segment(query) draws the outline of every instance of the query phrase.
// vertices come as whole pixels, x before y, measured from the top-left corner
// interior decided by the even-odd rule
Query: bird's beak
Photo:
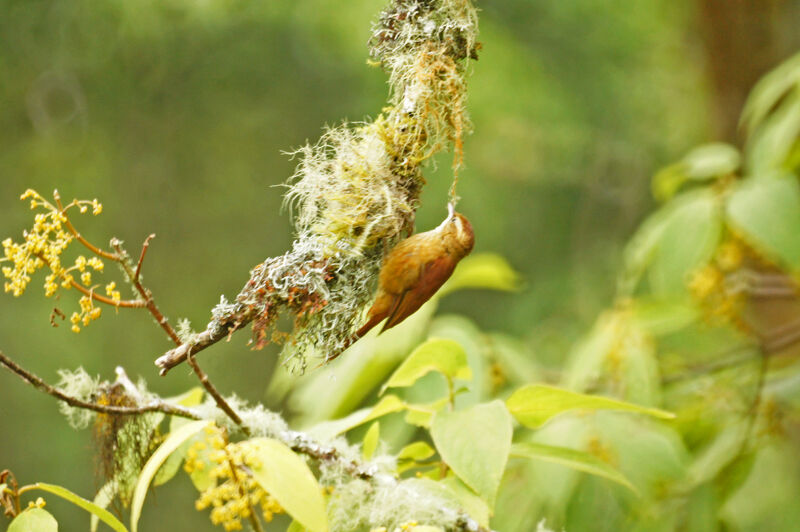
[[[453,218],[453,217],[455,213],[455,205],[453,202],[449,202],[448,205],[448,219]]]

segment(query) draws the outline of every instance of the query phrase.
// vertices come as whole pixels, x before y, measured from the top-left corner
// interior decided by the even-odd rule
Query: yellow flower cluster
[[[43,508],[46,506],[46,502],[42,497],[38,497],[35,501],[29,501],[28,504],[28,508]]]
[[[79,324],[83,324],[84,327],[89,325],[90,322],[99,318],[101,314],[102,310],[100,307],[95,307],[92,298],[86,296],[82,296],[79,301],[80,309],[81,309],[80,313],[75,312],[71,315],[70,320],[72,324],[71,330],[76,333],[80,332],[81,329]]]
[[[214,485],[202,492],[195,505],[198,511],[212,506],[210,518],[213,524],[222,525],[226,531],[242,529],[242,519],[250,519],[253,508],[260,507],[264,519],[269,523],[275,514],[284,512],[283,508],[247,473],[248,469],[259,469],[262,465],[249,442],[226,443],[223,431],[216,427],[208,427],[205,440],[197,442],[188,450],[184,467],[187,472],[205,469],[206,465],[200,458],[201,453],[205,454],[213,465],[209,474],[216,481]],[[203,452],[210,448],[208,454]]]
[[[76,206],[81,213],[87,212],[90,206],[94,215],[102,213],[102,205],[96,200],[75,200],[64,208],[54,205],[45,199],[36,191],[28,189],[21,196],[22,200],[30,199],[30,209],[44,208],[45,212],[35,214],[32,228],[23,232],[24,242],[18,243],[7,237],[2,243],[4,254],[0,262],[10,262],[14,266],[4,266],[1,271],[7,280],[4,284],[4,290],[18,297],[22,295],[30,282],[32,274],[46,266],[51,271],[45,278],[44,286],[46,298],[54,296],[60,288],[69,289],[76,283],[73,273],[79,273],[80,281],[85,287],[90,287],[92,280],[92,271],[103,272],[104,262],[97,257],[78,256],[73,265],[66,267],[61,262],[61,254],[75,238],[65,211]],[[94,306],[92,298],[84,295],[80,300],[80,312],[74,312],[71,317],[72,331],[79,332],[81,323],[85,326],[100,316],[102,310]],[[115,289],[115,283],[110,283],[106,288],[106,293],[116,302],[120,302],[120,294]]]
[[[741,267],[747,253],[741,242],[735,238],[730,238],[719,246],[712,261],[692,273],[688,282],[688,288],[690,293],[701,305],[708,320],[713,322],[719,320],[731,323],[738,326],[742,325],[740,316],[744,302],[743,293],[739,290],[731,290],[728,285],[727,276],[733,273]]]

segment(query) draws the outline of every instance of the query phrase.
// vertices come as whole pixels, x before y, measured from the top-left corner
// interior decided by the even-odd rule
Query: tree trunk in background
[[[707,59],[707,68],[715,103],[717,134],[719,139],[740,145],[741,136],[737,129],[740,112],[749,92],[761,76],[797,50],[800,44],[800,0],[698,0],[700,32],[704,42]]]

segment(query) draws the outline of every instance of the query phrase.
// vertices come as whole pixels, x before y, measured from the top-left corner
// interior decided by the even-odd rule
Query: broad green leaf
[[[398,453],[397,457],[398,461],[403,460],[413,460],[418,461],[427,459],[434,455],[435,451],[430,445],[422,441],[414,442],[406,446]]]
[[[472,374],[467,362],[467,356],[462,346],[453,340],[440,338],[433,338],[428,340],[415,349],[397,369],[381,389],[381,394],[389,387],[407,387],[413,385],[418,379],[432,371],[438,371],[450,379],[457,379],[468,380],[472,378]]]
[[[169,403],[187,407],[197,406],[202,402],[204,395],[204,389],[201,387],[194,387],[177,396],[172,397],[165,399]]]
[[[653,179],[653,194],[659,201],[664,201],[672,197],[684,183],[690,180],[705,180],[720,176],[728,175],[736,171],[739,167],[741,160],[738,150],[729,144],[721,143],[711,143],[696,148],[691,151],[679,162],[666,167],[658,172]]]
[[[491,512],[486,502],[478,496],[460,480],[452,475],[438,482],[445,486],[453,493],[459,504],[466,512],[472,518],[485,528],[489,528],[489,523]]]
[[[781,103],[762,123],[756,130],[751,133],[746,149],[748,172],[755,175],[772,170],[778,170],[784,168],[788,158],[800,135],[800,90],[795,89]]]
[[[723,143],[712,143],[700,146],[690,151],[681,161],[685,168],[685,172],[688,177],[692,179],[705,179],[711,177],[720,176],[733,173],[738,169],[741,161],[740,155],[737,149],[729,144]]]
[[[438,451],[443,460],[462,481],[479,495],[492,507],[508,458],[511,445],[512,431],[511,417],[501,401],[496,400],[489,403],[479,404],[466,409],[453,412],[439,411],[432,417],[431,436]]]
[[[379,443],[380,429],[380,422],[376,420],[367,431],[363,439],[362,448],[362,453],[364,460],[370,461]]]
[[[541,380],[541,375],[534,361],[533,353],[520,341],[504,334],[490,334],[486,336],[491,357],[499,367],[507,383],[520,384]]]
[[[377,404],[370,408],[361,409],[344,418],[320,423],[308,429],[309,434],[318,439],[326,441],[363,424],[381,417],[388,414],[404,410],[406,407],[405,403],[398,397],[394,395],[387,395],[379,400]]]
[[[530,442],[513,444],[511,451],[512,456],[527,458],[560,464],[576,470],[581,471],[602,477],[622,485],[636,492],[635,488],[625,476],[609,464],[588,453],[565,447],[559,447]]]
[[[746,102],[742,115],[741,121],[746,127],[748,132],[752,134],[754,129],[758,127],[762,121],[774,108],[779,101],[791,90],[800,86],[800,54],[796,54],[762,77],[752,90]]]
[[[340,418],[348,415],[373,393],[420,342],[428,331],[430,319],[436,308],[436,301],[430,301],[402,323],[377,337],[377,329],[357,342],[330,365],[301,378],[300,385],[291,395],[288,402],[289,408],[298,414],[296,425],[308,427],[327,420]],[[335,387],[330,383],[335,377]],[[278,375],[288,372],[274,372]]]
[[[670,300],[655,300],[639,299],[633,304],[633,316],[638,326],[642,328],[650,334],[657,337],[673,333],[685,328],[699,319],[700,315],[698,308],[688,299]]]
[[[689,274],[705,263],[712,257],[720,238],[722,227],[722,219],[719,201],[715,194],[708,189],[683,195],[672,202],[673,206],[666,218],[649,265],[648,276],[652,291],[658,296],[675,296],[685,294]]]
[[[629,320],[619,349],[611,357],[609,370],[610,377],[620,385],[621,396],[627,401],[640,405],[657,406],[662,403],[662,383],[654,339],[649,335],[633,320]]]
[[[107,508],[116,494],[116,483],[112,480],[106,483],[98,492],[93,501],[94,504],[101,508]],[[96,514],[92,514],[90,521],[90,532],[96,532],[99,524],[99,519]]]
[[[634,417],[621,412],[607,411],[600,411],[595,414],[588,437],[584,442],[592,442],[591,446],[612,457],[616,468],[640,491],[644,499],[663,493],[663,486],[673,485],[685,479],[690,457],[678,432],[668,424],[645,417]]]
[[[253,479],[285,509],[287,513],[311,532],[327,532],[328,528],[326,505],[321,488],[305,461],[279,440],[267,438],[249,440],[262,464],[260,468],[253,468]]]
[[[419,441],[408,445],[402,449],[397,456],[397,472],[401,473],[418,466],[418,463],[431,457],[435,454],[435,450],[431,446],[424,442]]]
[[[698,486],[714,478],[732,461],[739,457],[742,450],[742,445],[748,434],[748,422],[736,420],[724,427],[711,443],[697,453],[688,469],[687,479],[691,487]]]
[[[92,514],[108,525],[114,530],[118,532],[127,532],[126,527],[111,513],[96,504],[81,497],[61,486],[43,483],[35,483],[31,487],[49,492],[62,498],[70,502]]]
[[[577,343],[570,354],[567,368],[562,381],[567,388],[579,391],[595,388],[598,382],[607,376],[606,366],[609,355],[617,344],[627,325],[629,317],[625,311],[607,311],[600,315],[588,335]]]
[[[455,341],[464,349],[467,357],[467,363],[473,376],[469,381],[465,382],[467,391],[456,395],[456,408],[462,408],[491,400],[491,385],[489,363],[485,355],[487,347],[484,333],[473,320],[457,315],[443,315],[437,317],[430,323],[429,338],[443,338]],[[423,397],[419,393],[423,391],[420,386],[414,386],[405,390],[405,397],[408,402],[426,403],[446,394]]]
[[[726,498],[718,515],[719,520],[727,530],[756,531],[789,531],[797,529],[797,524],[800,520],[800,507],[797,503],[797,495],[800,491],[800,476],[796,473],[798,469],[798,459],[796,445],[782,438],[774,438],[760,445],[750,470],[741,486]]]
[[[457,290],[468,288],[490,289],[506,291],[518,290],[520,283],[519,275],[515,272],[504,258],[499,255],[486,253],[469,256],[461,261],[451,277],[438,292],[439,297]]]
[[[58,532],[58,524],[54,517],[44,509],[33,507],[21,512],[9,525],[7,532]]]
[[[157,473],[152,482],[153,486],[159,486],[171,480],[177,473],[186,456],[187,452],[192,445],[200,439],[203,439],[204,435],[196,435],[186,441],[168,457]],[[169,401],[179,405],[188,407],[195,406],[201,403],[205,391],[199,387],[195,387],[183,394],[172,398]],[[192,420],[172,415],[169,429],[171,433],[190,422]],[[208,475],[208,470],[193,470],[190,476],[196,487],[199,483],[195,481],[195,477],[203,477]],[[197,488],[202,492],[204,489]]]
[[[619,283],[619,291],[621,296],[630,296],[635,292],[644,274],[652,262],[657,252],[659,242],[666,228],[671,214],[674,209],[674,202],[670,202],[644,220],[626,245],[623,254],[625,267]]]
[[[306,530],[298,521],[294,520],[293,520],[287,529],[286,532],[307,532],[307,528]]]
[[[165,440],[151,456],[145,464],[140,474],[135,487],[131,504],[131,531],[136,532],[138,529],[138,522],[146,495],[151,482],[161,466],[174,451],[190,438],[214,422],[208,419],[190,422],[169,434]]]
[[[741,233],[748,243],[768,257],[785,265],[795,273],[800,272],[800,190],[796,178],[787,174],[786,176],[751,179],[742,182],[728,200],[727,211],[729,222],[737,231]]]
[[[554,416],[567,411],[576,409],[595,410],[619,410],[645,414],[663,419],[671,419],[675,417],[672,413],[660,409],[644,407],[630,403],[606,397],[581,394],[567,390],[543,384],[531,384],[523,387],[514,392],[505,403],[508,409],[520,423],[530,428],[538,428]]]
[[[430,428],[433,415],[447,405],[449,401],[447,397],[446,397],[425,405],[419,404],[406,404],[407,412],[405,416],[405,421],[410,424],[427,429]]]

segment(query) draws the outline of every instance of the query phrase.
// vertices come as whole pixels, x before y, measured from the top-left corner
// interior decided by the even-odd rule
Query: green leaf
[[[620,331],[624,330],[626,317],[624,312],[608,311],[600,315],[588,335],[580,340],[572,350],[564,377],[564,383],[569,389],[584,390],[594,386],[598,380],[604,377],[606,361],[610,352],[617,343],[620,336]]]
[[[93,501],[94,504],[101,508],[107,508],[116,494],[116,485],[114,480],[110,480],[99,490]],[[90,532],[96,532],[99,524],[99,519],[96,514],[92,514],[90,521]]]
[[[450,379],[454,378],[468,380],[472,378],[472,374],[467,362],[467,356],[462,346],[453,340],[440,338],[432,338],[417,347],[395,371],[381,389],[381,394],[389,387],[407,387],[412,385],[420,378],[432,371],[438,371]]]
[[[458,477],[493,508],[496,495],[508,458],[511,445],[512,429],[511,417],[501,401],[496,400],[489,403],[481,404],[455,412],[439,411],[432,417],[431,436],[441,457]]]
[[[698,486],[714,478],[727,466],[734,460],[739,458],[742,452],[742,446],[748,435],[748,425],[746,421],[733,420],[729,422],[709,444],[697,452],[688,469],[687,480],[691,487]]]
[[[439,291],[437,295],[442,296],[461,289],[467,288],[490,289],[505,291],[513,291],[518,289],[520,284],[519,276],[504,258],[499,255],[488,253],[471,255],[461,261],[451,277]]]
[[[169,456],[152,481],[153,486],[163,485],[175,476],[184,460],[189,449],[198,439],[203,439],[204,435],[195,435],[184,443]],[[202,402],[204,391],[201,387],[195,387],[180,395],[169,399],[168,401],[177,405],[189,407],[198,405]],[[208,487],[209,483],[203,479],[207,479],[210,468],[204,469],[193,469],[189,476],[200,492],[206,488],[201,489],[198,484]],[[170,422],[170,433],[192,421],[188,419],[172,415]],[[210,450],[206,449],[202,454],[201,459],[205,458]]]
[[[547,385],[539,384],[531,384],[516,390],[506,402],[508,409],[520,423],[530,428],[538,428],[554,416],[567,411],[576,409],[597,410],[619,410],[645,414],[663,419],[671,419],[675,417],[672,413],[654,408],[648,408],[622,401],[606,397],[581,394]]]
[[[778,102],[792,89],[800,86],[800,53],[785,61],[760,79],[752,90],[743,109],[741,121],[751,134],[775,107]]]
[[[745,237],[748,243],[768,257],[785,265],[795,273],[800,272],[800,188],[794,176],[787,175],[779,177],[765,177],[743,181],[728,200],[727,211],[730,224]]]
[[[434,455],[435,451],[430,445],[422,441],[417,441],[406,446],[398,453],[397,458],[398,461],[405,460],[411,460],[418,461],[427,459]]]
[[[425,404],[406,404],[407,412],[405,416],[405,421],[410,424],[426,429],[430,428],[432,419],[434,414],[448,404],[449,398],[445,397],[431,403]]]
[[[328,524],[325,501],[320,486],[305,461],[283,443],[277,440],[268,438],[257,438],[250,441],[258,457],[262,462],[262,467],[253,469],[253,479],[285,509],[287,513],[311,532],[327,532]]]
[[[452,475],[438,482],[447,487],[454,495],[457,501],[467,514],[482,526],[488,530],[491,512],[486,502],[479,497],[460,480]]]
[[[673,201],[671,210],[664,221],[664,225],[658,239],[649,268],[649,279],[652,291],[659,296],[673,296],[685,293],[689,274],[711,259],[720,238],[722,227],[722,217],[718,199],[713,192],[706,190],[685,194]]]
[[[658,172],[653,179],[653,194],[659,201],[664,201],[672,197],[684,183],[690,180],[698,181],[731,174],[739,168],[741,158],[737,149],[729,144],[721,143],[711,143],[696,148],[691,151],[679,162],[668,166]]]
[[[739,152],[735,147],[725,143],[712,143],[700,146],[690,151],[681,161],[685,168],[685,172],[688,177],[692,179],[704,179],[717,176],[722,176],[735,172],[739,167],[741,160]]]
[[[97,517],[117,532],[127,532],[126,527],[112,514],[103,508],[94,503],[83,498],[61,486],[44,483],[35,483],[31,487],[49,492],[62,498],[72,503]]]
[[[294,520],[293,520],[287,529],[286,532],[307,532],[307,528],[306,530],[298,521]]]
[[[188,407],[196,406],[202,403],[204,393],[204,389],[201,387],[194,387],[183,393],[177,396],[167,398],[166,401],[172,404]]]
[[[398,397],[394,395],[388,395],[380,399],[377,404],[370,408],[361,409],[344,418],[320,423],[310,428],[307,432],[314,437],[321,440],[329,440],[354,428],[363,424],[381,417],[388,414],[404,410],[406,407],[405,403]]]
[[[800,90],[793,90],[751,135],[745,151],[747,155],[748,169],[751,174],[759,174],[766,171],[784,168],[792,150],[800,135]]]
[[[58,524],[54,517],[44,509],[33,507],[21,512],[9,525],[7,532],[58,532]]]
[[[640,299],[635,302],[633,307],[634,319],[637,325],[653,336],[661,336],[674,333],[687,327],[699,319],[700,313],[696,305],[688,299],[668,300],[654,300]]]
[[[169,434],[165,440],[151,456],[143,467],[136,484],[131,504],[131,531],[136,532],[138,528],[138,523],[146,494],[151,482],[161,466],[173,452],[180,447],[183,443],[203,429],[211,425],[214,421],[206,420],[190,422]]]
[[[635,488],[625,476],[609,464],[588,453],[564,447],[553,446],[530,442],[513,444],[511,451],[512,456],[527,458],[560,464],[576,470],[602,477],[622,485],[635,492]]]
[[[435,450],[425,442],[419,441],[410,444],[404,447],[397,456],[397,472],[401,473],[418,466],[420,462],[429,458],[435,454]]]
[[[379,442],[380,428],[380,422],[376,420],[367,431],[363,439],[362,448],[362,453],[364,460],[370,461],[376,449]]]

